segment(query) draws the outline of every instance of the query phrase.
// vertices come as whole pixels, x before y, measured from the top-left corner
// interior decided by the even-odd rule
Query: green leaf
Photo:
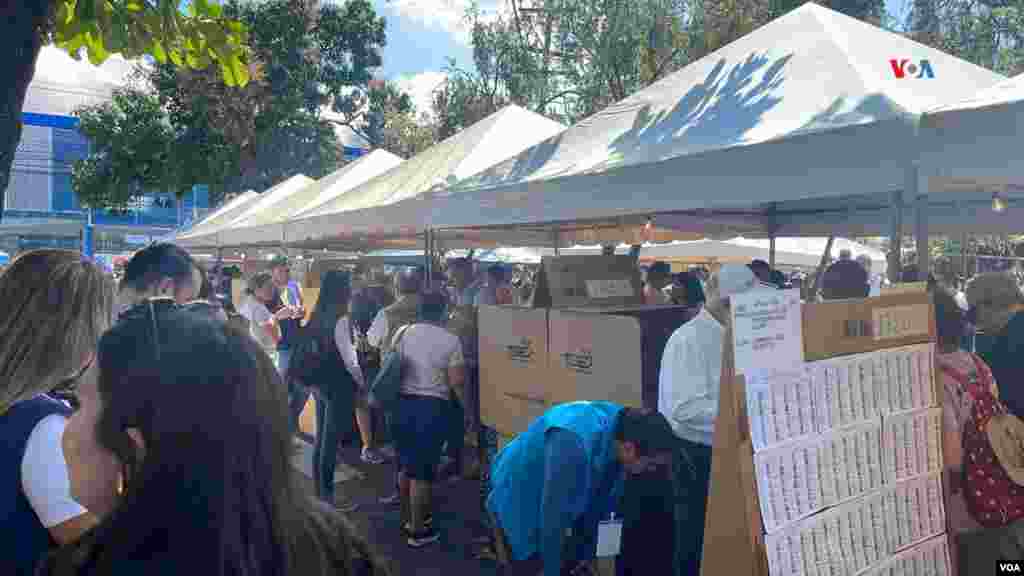
[[[96,0],[77,0],[75,7],[75,15],[77,19],[84,23],[89,23],[96,18]]]
[[[151,49],[152,51],[152,56],[156,59],[158,63],[162,64],[166,64],[168,60],[168,56],[163,46],[162,42],[158,39],[154,38]]]
[[[171,49],[167,53],[172,63],[179,68],[184,66],[185,61],[184,60],[180,49]]]
[[[111,56],[104,45],[102,37],[98,34],[90,32],[86,34],[86,46],[87,54],[91,63],[95,65],[99,65],[106,61]]]

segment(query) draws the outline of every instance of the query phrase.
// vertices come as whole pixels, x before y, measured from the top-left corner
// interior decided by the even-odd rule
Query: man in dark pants
[[[305,316],[305,312],[301,289],[298,283],[290,278],[290,264],[288,258],[282,255],[274,258],[271,262],[271,272],[275,293],[270,312],[275,315],[282,308],[290,309],[292,313],[289,318],[277,320],[281,330],[281,338],[277,345],[279,371],[283,378],[287,373],[290,360],[293,340],[297,337],[301,321]],[[288,380],[289,411],[292,433],[297,431],[299,417],[308,400],[310,393],[299,383]]]

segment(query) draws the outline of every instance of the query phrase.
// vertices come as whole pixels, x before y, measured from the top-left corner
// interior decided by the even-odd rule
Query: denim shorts
[[[436,475],[436,468],[440,461],[443,444],[450,430],[450,414],[449,402],[436,397],[402,395],[396,405],[393,426],[399,469],[412,479],[429,482],[433,482]]]

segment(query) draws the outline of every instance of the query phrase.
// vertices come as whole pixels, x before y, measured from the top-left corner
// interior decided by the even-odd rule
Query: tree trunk
[[[0,61],[0,80],[4,81],[3,95],[0,99],[0,222],[3,218],[7,189],[14,157],[22,132],[22,109],[29,85],[34,75],[36,62],[42,45],[51,5],[50,0],[19,0],[8,2],[0,10],[0,20],[3,24],[0,53],[5,55]]]

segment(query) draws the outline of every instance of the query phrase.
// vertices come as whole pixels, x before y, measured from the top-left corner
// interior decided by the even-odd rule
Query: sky
[[[411,95],[419,112],[430,112],[430,94],[444,79],[444,70],[452,58],[459,67],[472,69],[472,53],[470,43],[469,31],[464,22],[464,13],[469,4],[469,0],[372,0],[377,13],[387,20],[387,44],[382,53],[384,63],[380,74],[386,79],[394,81],[405,91]],[[486,7],[490,0],[480,3]]]
[[[444,78],[443,71],[449,58],[454,58],[460,67],[472,68],[472,55],[468,30],[462,18],[470,0],[372,0],[378,14],[386,18],[388,44],[383,51],[382,77],[396,81],[400,87],[412,96],[418,111],[430,111],[430,93]],[[908,0],[886,0],[887,9],[891,14],[901,18],[905,16],[905,10]],[[484,0],[480,2],[482,9],[494,8],[501,0]]]

